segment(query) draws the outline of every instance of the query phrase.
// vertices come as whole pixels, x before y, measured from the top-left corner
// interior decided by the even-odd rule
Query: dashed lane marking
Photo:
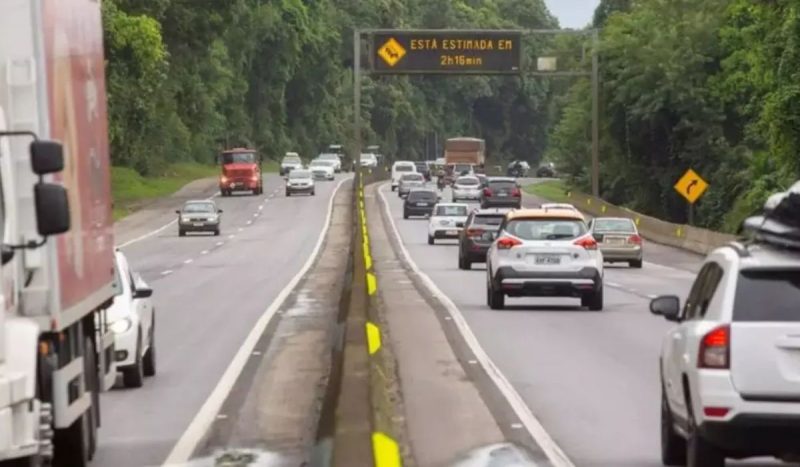
[[[252,225],[253,221],[252,220],[248,220],[246,223],[246,225]]]
[[[236,236],[235,235],[231,234],[226,238],[231,239],[232,239]]]
[[[170,274],[174,271],[170,270],[166,270],[161,272],[161,275],[165,276]]]
[[[207,250],[203,250],[202,252],[201,250],[201,255],[205,255],[209,253],[209,251]]]
[[[184,259],[184,264],[191,264],[193,261],[193,259],[186,259],[185,261]]]
[[[220,241],[216,243],[216,246],[220,246],[224,245],[224,242],[222,241]]]

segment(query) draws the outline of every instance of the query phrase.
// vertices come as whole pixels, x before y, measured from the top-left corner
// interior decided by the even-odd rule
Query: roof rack
[[[747,257],[751,256],[750,252],[747,247],[750,243],[738,242],[740,241],[735,241],[729,243],[723,246],[734,249],[739,257]]]
[[[742,224],[739,230],[753,243],[764,243],[783,248],[800,250],[800,180],[787,191],[774,194],[769,197],[763,208],[763,214],[749,217]]]

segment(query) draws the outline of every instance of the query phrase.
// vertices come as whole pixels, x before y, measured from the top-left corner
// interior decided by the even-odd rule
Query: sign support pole
[[[694,223],[694,205],[693,203],[689,203],[688,210],[688,225],[693,227]]]

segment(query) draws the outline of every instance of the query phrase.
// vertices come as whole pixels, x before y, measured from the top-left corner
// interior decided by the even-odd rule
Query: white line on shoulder
[[[487,354],[472,331],[463,315],[455,304],[414,262],[404,244],[397,228],[383,190],[384,184],[377,188],[395,238],[400,248],[400,252],[406,262],[419,277],[432,294],[444,305],[470,349],[486,373],[500,391],[528,432],[540,446],[554,467],[575,467],[563,451],[546,431],[519,394]]]
[[[269,323],[286,299],[315,262],[329,230],[336,193],[342,185],[349,178],[340,181],[333,191],[328,204],[326,219],[315,246],[305,263],[297,273],[279,293],[255,324],[211,393],[171,451],[163,465],[182,465],[189,460],[200,442],[204,437],[251,355],[256,344]]]

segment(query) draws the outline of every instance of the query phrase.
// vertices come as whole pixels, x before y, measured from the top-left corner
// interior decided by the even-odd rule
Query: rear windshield
[[[413,191],[409,194],[407,199],[412,201],[421,200],[437,200],[437,194],[431,191],[420,191]]]
[[[598,232],[616,232],[635,233],[635,228],[634,224],[631,220],[625,219],[597,219],[594,224],[594,230]]]
[[[467,206],[438,206],[436,212],[435,216],[456,216],[467,217]]]
[[[415,171],[415,167],[410,165],[399,165],[395,166],[394,170],[398,172],[411,172]]]
[[[548,218],[546,219],[515,219],[508,222],[505,229],[510,234],[524,240],[567,240],[579,237],[585,234],[587,231],[586,225],[581,220]]]
[[[799,322],[800,318],[800,270],[757,270],[744,270],[739,274],[732,320],[736,321]]]
[[[489,181],[488,187],[495,189],[505,189],[512,190],[516,187],[516,183],[511,181]]]
[[[498,228],[502,222],[505,216],[503,215],[476,215],[473,221],[473,225],[489,226],[493,227]]]
[[[295,156],[285,156],[283,160],[284,163],[297,163],[301,162],[301,159],[299,157]]]
[[[456,180],[456,184],[467,186],[478,186],[480,183],[478,179],[474,177],[461,177]]]
[[[309,171],[301,170],[294,170],[290,172],[289,177],[291,179],[298,179],[309,178],[311,177],[311,173]]]
[[[423,181],[424,179],[422,175],[414,173],[415,174],[409,174],[403,175],[401,179],[404,181]]]

